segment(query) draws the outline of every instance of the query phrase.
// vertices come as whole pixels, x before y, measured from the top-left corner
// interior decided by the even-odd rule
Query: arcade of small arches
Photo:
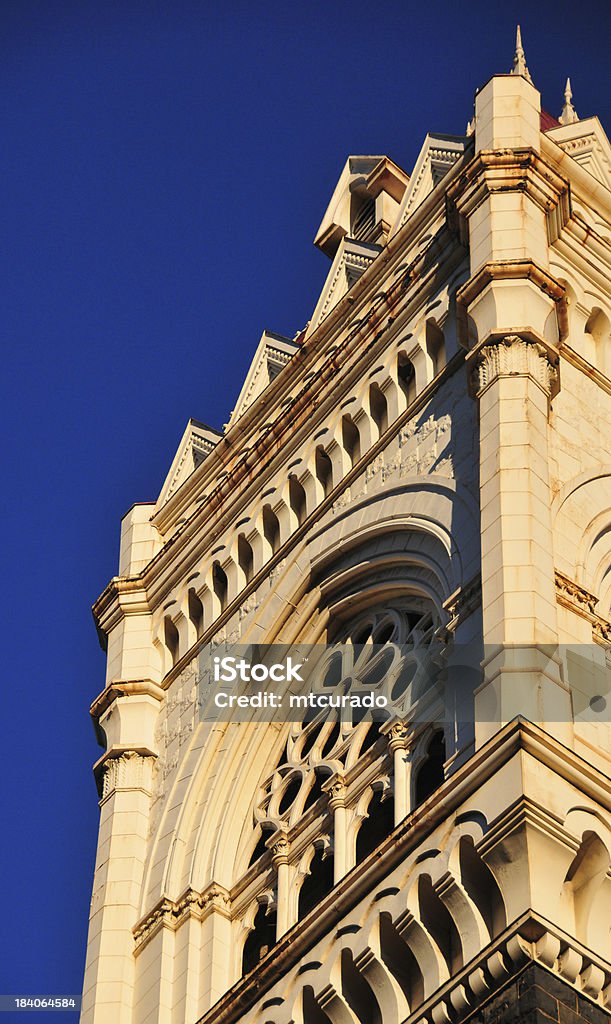
[[[420,392],[445,366],[448,356],[446,336],[438,321],[431,315],[423,324],[422,331],[403,336],[396,347],[383,356],[383,362],[372,371],[362,393],[344,403],[333,421],[319,431],[304,456],[295,458],[278,473],[282,485],[264,490],[258,512],[238,521],[227,544],[210,552],[204,571],[194,571],[180,588],[155,614],[153,624],[153,643],[159,657],[162,676],[166,675],[182,658],[307,518],[332,492],[394,421],[413,403]]]
[[[518,929],[519,887],[515,873],[520,870],[490,836],[485,815],[474,811],[455,816],[452,829],[431,836],[420,856],[403,872],[388,874],[364,918],[359,911],[346,917],[326,945],[326,955],[317,947],[284,977],[280,998],[273,989],[248,1018],[270,1024],[341,1024],[400,1024],[426,1003],[429,1009],[422,1019],[456,1020],[533,958],[559,974],[595,1001],[602,997],[609,969],[591,953],[608,934],[608,920],[602,920],[610,899],[610,835],[595,815],[580,810],[569,811],[564,826],[577,832],[560,864],[553,855],[548,866],[549,887],[568,933],[576,935],[571,946],[562,930],[545,932],[541,924],[524,925],[524,934]],[[270,892],[262,895],[243,946],[242,966],[245,976],[272,953],[276,940],[274,903]],[[305,889],[298,920],[304,929],[312,922],[317,906],[332,886],[331,875],[320,872]],[[430,1017],[431,999],[457,975],[459,982],[441,997],[438,1013]]]

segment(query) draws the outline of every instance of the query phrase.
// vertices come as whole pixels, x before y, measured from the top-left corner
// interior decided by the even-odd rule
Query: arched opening
[[[410,947],[395,928],[390,913],[384,912],[380,916],[380,944],[382,958],[400,986],[412,1012],[424,1001],[424,979],[417,960]]]
[[[304,813],[318,801],[324,794],[322,788],[322,784],[324,777],[320,772],[316,771],[314,780],[306,798],[303,809]]]
[[[212,574],[213,590],[219,602],[221,612],[224,611],[227,605],[228,593],[228,582],[226,574],[218,561],[215,561],[212,568]]]
[[[289,498],[290,506],[297,520],[299,527],[304,521],[307,514],[306,497],[306,493],[302,485],[295,475],[291,474],[289,477]]]
[[[266,504],[263,509],[263,528],[264,536],[270,546],[272,554],[276,553],[280,546],[280,529],[278,519],[270,504]]]
[[[380,435],[388,428],[388,409],[386,399],[380,387],[375,383],[371,383],[369,391],[369,403],[371,416],[377,428]]]
[[[446,962],[450,974],[454,973],[463,966],[462,946],[459,933],[453,918],[448,909],[435,890],[429,875],[423,874],[418,878],[418,897],[420,916],[423,925],[433,938]]]
[[[290,779],[287,784],[281,797],[278,809],[278,814],[282,815],[290,808],[300,792],[302,784],[302,778],[300,774],[295,774]]]
[[[353,193],[351,197],[351,237],[357,240],[367,240],[372,234],[376,222],[375,199],[365,193]]]
[[[246,974],[253,970],[270,950],[276,942],[276,914],[265,906],[261,905],[258,910],[254,921],[253,928],[249,934],[244,945],[242,960],[242,975]]]
[[[361,455],[360,438],[358,429],[349,414],[342,417],[342,444],[350,460],[352,467],[359,460]]]
[[[405,352],[399,352],[397,358],[397,378],[400,386],[406,398],[408,405],[416,398],[416,378],[414,365]]]
[[[445,780],[444,767],[446,755],[445,750],[445,742],[443,733],[440,729],[433,736],[429,743],[426,756],[417,773],[415,787],[415,802],[416,806],[426,800]]]
[[[594,307],[591,312],[585,325],[584,333],[589,336],[593,350],[593,359],[598,369],[606,373],[607,367],[611,366],[611,354],[608,349],[611,344],[611,329],[609,320],[605,313],[598,307]]]
[[[248,867],[250,867],[269,851],[268,850],[266,843],[270,833],[267,833],[260,827],[258,839],[249,860]]]
[[[390,834],[394,827],[394,802],[389,793],[384,800],[384,793],[379,790],[375,790],[367,809],[367,816],[363,821],[357,834],[356,849],[356,863],[358,864],[377,848],[384,838]]]
[[[426,323],[426,347],[433,366],[433,375],[436,376],[444,366],[446,361],[445,348],[445,340],[443,332],[434,319],[429,319]]]
[[[370,985],[357,968],[354,962],[352,952],[345,948],[341,954],[341,970],[342,992],[348,1004],[361,1024],[383,1024],[380,1008]]]
[[[302,1005],[303,1015],[303,1024],[331,1024],[331,1021],[327,1014],[321,1009],[315,998],[313,990],[311,986],[305,986],[303,990],[303,1001]]]
[[[299,893],[298,908],[298,919],[300,920],[308,914],[327,894],[333,886],[333,860],[331,856],[324,857],[322,849],[317,849],[310,864],[309,871],[303,882]]]
[[[240,534],[238,537],[237,551],[238,549],[238,563],[243,574],[246,583],[250,582],[254,574],[254,559],[252,547],[246,538],[244,534]]]
[[[171,666],[175,665],[179,659],[179,635],[178,630],[170,617],[166,616],[164,619],[164,640],[171,662]]]
[[[475,848],[473,840],[470,836],[465,836],[460,839],[459,854],[460,873],[462,885],[481,913],[491,938],[495,937],[503,931],[506,926],[506,915],[504,903],[499,886],[492,873]]]
[[[190,588],[188,592],[188,612],[189,618],[194,628],[195,634],[197,639],[202,635],[204,623],[204,611],[202,602],[194,589]]]
[[[318,480],[322,487],[324,496],[327,497],[331,490],[333,485],[332,472],[332,464],[330,458],[322,446],[318,445],[316,449],[315,456],[315,472]]]
[[[586,831],[583,835],[580,847],[567,873],[564,884],[572,894],[576,933],[576,937],[586,945],[588,945],[590,919],[597,894],[606,876],[610,863],[609,852],[599,836],[592,831]]]

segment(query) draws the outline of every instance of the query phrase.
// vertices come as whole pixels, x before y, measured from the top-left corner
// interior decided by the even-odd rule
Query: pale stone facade
[[[191,420],[156,505],[134,505],[122,522],[120,569],[94,606],[96,621],[108,644],[107,685],[91,707],[106,751],[97,765],[101,814],[81,1019],[86,1024],[330,1024],[463,1021],[533,962],[573,991],[584,1020],[597,1021],[611,1011],[611,811],[609,714],[597,714],[578,690],[572,655],[556,644],[584,644],[593,677],[603,681],[611,639],[611,148],[596,117],[578,120],[568,83],[560,123],[542,113],[519,40],[512,74],[494,76],[476,95],[474,120],[463,138],[428,135],[411,176],[383,156],[349,158],[315,240],[333,262],[309,326],[293,340],[265,333],[224,435]],[[431,695],[413,685],[402,709],[377,730],[363,722],[334,734],[332,724],[202,723],[198,708],[198,651],[217,637],[248,644],[331,641],[356,637],[479,644],[484,652],[469,714],[444,723]],[[413,710],[427,706],[426,728]]]

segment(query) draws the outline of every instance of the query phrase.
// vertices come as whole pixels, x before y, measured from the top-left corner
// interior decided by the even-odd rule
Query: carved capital
[[[286,834],[284,831],[279,830],[272,835],[267,841],[266,845],[272,850],[272,863],[276,868],[283,864],[287,864],[290,851],[290,843]]]
[[[101,799],[105,799],[113,793],[120,790],[140,789],[150,792],[152,787],[152,766],[154,759],[154,755],[145,755],[133,750],[126,750],[118,756],[109,757],[100,765],[101,776],[96,772],[100,789]]]
[[[344,807],[347,793],[346,781],[343,775],[335,774],[322,785],[323,791],[327,793],[329,802],[329,807],[333,812],[337,808]]]
[[[388,743],[389,750],[393,753],[398,750],[406,750],[410,740],[410,736],[413,732],[413,727],[410,734],[410,728],[407,722],[402,719],[395,719],[390,722],[388,726],[382,730],[386,734]]]
[[[495,381],[501,377],[518,375],[531,377],[550,399],[557,393],[559,378],[557,366],[548,348],[543,342],[526,336],[516,335],[507,335],[501,338],[491,339],[474,353],[471,380],[472,393],[478,398]]]

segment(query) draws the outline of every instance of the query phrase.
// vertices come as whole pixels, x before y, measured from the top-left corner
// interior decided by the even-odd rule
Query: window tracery
[[[328,632],[330,644],[321,661],[321,683],[346,694],[355,686],[386,687],[392,700],[383,721],[346,708],[332,714],[322,712],[289,724],[285,744],[273,771],[264,779],[258,791],[253,810],[255,836],[249,862],[248,899],[261,902],[262,893],[275,888],[274,910],[250,912],[251,927],[245,933],[243,967],[269,945],[270,922],[277,922],[277,937],[309,912],[351,868],[371,854],[398,822],[395,798],[397,727],[401,725],[402,754],[410,743],[410,731],[404,720],[407,713],[427,692],[430,682],[430,648],[439,628],[439,617],[430,599],[408,596],[383,605],[371,605],[348,620],[346,616],[333,620]],[[413,808],[434,775],[437,784],[443,781],[443,734],[438,727],[418,733],[418,777],[412,784]],[[402,756],[401,763],[409,772],[409,756]],[[252,871],[260,863],[260,873]]]

